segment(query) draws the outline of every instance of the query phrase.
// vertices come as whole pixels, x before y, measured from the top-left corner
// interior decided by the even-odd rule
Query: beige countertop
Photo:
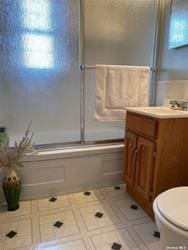
[[[146,115],[151,117],[163,119],[178,118],[188,118],[188,111],[175,110],[170,108],[164,107],[131,107],[126,110],[129,111],[140,114]]]

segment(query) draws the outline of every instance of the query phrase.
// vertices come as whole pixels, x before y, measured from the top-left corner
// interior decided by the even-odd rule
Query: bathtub
[[[81,146],[59,149],[54,149],[39,151],[35,154],[27,154],[23,160],[24,168],[18,170],[22,180],[21,200],[33,199],[58,195],[71,192],[80,191],[118,184],[122,183],[123,165],[123,152],[124,144],[113,144],[111,145]],[[3,172],[0,172],[0,179],[3,180]],[[2,189],[0,195],[0,200],[3,200]]]

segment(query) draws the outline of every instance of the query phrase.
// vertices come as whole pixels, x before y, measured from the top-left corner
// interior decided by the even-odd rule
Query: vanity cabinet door
[[[136,161],[135,156],[136,147],[137,137],[136,135],[128,131],[126,135],[125,144],[125,166],[124,179],[126,183],[132,186],[133,186],[134,182],[135,170],[135,165]]]
[[[154,160],[155,153],[154,152],[155,148],[155,144],[151,141],[143,138],[142,137],[138,137],[137,142],[137,148],[135,152],[136,156],[135,173],[135,179],[134,188],[137,194],[143,199],[149,202],[152,198],[152,184],[153,180]]]

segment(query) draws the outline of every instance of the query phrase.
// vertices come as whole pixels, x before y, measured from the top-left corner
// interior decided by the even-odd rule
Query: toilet
[[[154,201],[153,206],[156,224],[160,233],[160,239],[161,249],[180,249],[184,250],[188,249],[188,187],[178,187],[170,189],[158,195]]]

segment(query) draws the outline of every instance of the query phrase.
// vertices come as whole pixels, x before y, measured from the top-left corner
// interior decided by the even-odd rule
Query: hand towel
[[[148,106],[148,86],[150,71],[150,67],[140,66],[132,66],[110,65],[95,65],[96,73],[96,103],[95,118],[100,121],[116,121],[125,120],[126,114],[126,107],[144,106]]]

